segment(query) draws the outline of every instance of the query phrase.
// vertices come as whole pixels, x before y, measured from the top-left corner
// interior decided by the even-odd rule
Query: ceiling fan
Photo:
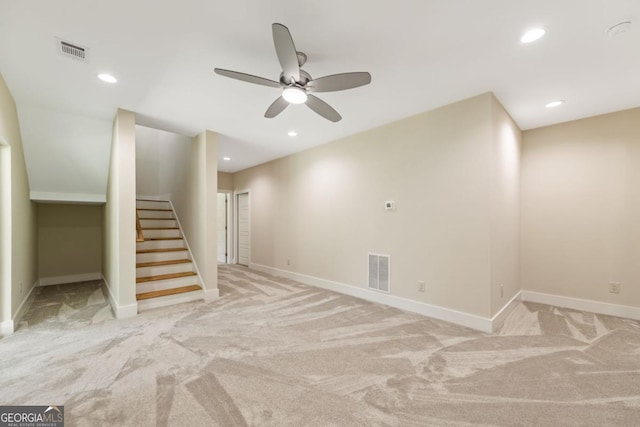
[[[336,74],[314,79],[305,71],[300,68],[306,63],[307,57],[304,53],[297,51],[290,33],[287,27],[275,22],[272,26],[273,38],[277,56],[283,70],[278,81],[268,79],[240,72],[216,68],[214,70],[217,74],[239,80],[261,85],[282,89],[282,94],[265,112],[265,118],[274,118],[279,114],[290,104],[305,104],[319,115],[333,122],[338,122],[342,118],[339,113],[328,104],[312,94],[316,92],[329,92],[350,89],[366,85],[371,82],[371,75],[367,72],[356,72]]]

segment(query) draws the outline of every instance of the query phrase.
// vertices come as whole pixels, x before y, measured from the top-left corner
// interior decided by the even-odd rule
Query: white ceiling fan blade
[[[329,92],[350,89],[366,85],[371,82],[371,75],[367,72],[351,72],[349,73],[344,73],[331,75],[312,80],[307,85],[308,89],[314,92]]]
[[[327,119],[333,122],[338,122],[342,118],[339,113],[328,104],[324,101],[314,96],[315,95],[308,94],[306,105],[318,114]]]
[[[288,28],[282,24],[274,23],[272,27],[273,38],[277,56],[282,67],[284,78],[287,83],[291,83],[291,79],[296,82],[300,80],[300,71],[296,49]]]
[[[214,71],[218,74],[227,77],[247,82],[270,87],[281,88],[282,85],[278,82],[257,76],[230,70],[215,68]]]
[[[289,104],[281,95],[279,98],[274,101],[266,111],[264,116],[267,118],[274,118],[284,110]]]

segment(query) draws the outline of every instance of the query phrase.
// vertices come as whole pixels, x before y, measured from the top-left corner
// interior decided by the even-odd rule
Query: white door
[[[227,263],[227,194],[223,193],[218,193],[217,196],[217,259],[219,263]]]
[[[249,208],[249,193],[243,193],[237,195],[238,239],[237,237],[238,245],[238,264],[249,266],[250,258],[250,231]]]

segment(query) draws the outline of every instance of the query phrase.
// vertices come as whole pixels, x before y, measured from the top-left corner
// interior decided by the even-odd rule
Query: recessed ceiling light
[[[540,39],[541,38],[545,35],[546,31],[544,28],[535,28],[528,31],[521,37],[520,41],[524,44],[533,42]]]
[[[563,104],[564,102],[564,100],[555,100],[557,101],[552,101],[546,104],[545,105],[546,108],[554,108],[559,106]]]
[[[297,132],[293,130],[288,132],[288,136],[293,137],[297,136]]]
[[[117,79],[113,76],[109,74],[103,73],[98,75],[98,78],[103,81],[109,83],[116,83],[117,81]]]
[[[232,159],[229,157],[223,157],[223,160],[225,161],[229,161]]]

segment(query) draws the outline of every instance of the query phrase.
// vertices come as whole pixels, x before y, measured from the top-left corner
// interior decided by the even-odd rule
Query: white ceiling
[[[110,142],[110,124],[118,107],[137,112],[139,124],[193,136],[208,128],[222,135],[219,145],[219,169],[232,172],[488,91],[493,91],[523,130],[640,105],[640,0],[404,0],[400,1],[330,0],[311,2],[280,0],[184,0],[180,2],[149,0],[78,1],[74,0],[0,0],[0,68],[18,104],[26,151],[39,154],[42,146],[71,149],[92,140],[101,156]],[[280,72],[271,37],[271,24],[278,21],[289,27],[297,48],[310,57],[304,69],[315,77],[349,71],[370,71],[372,84],[348,91],[318,94],[344,116],[340,123],[330,123],[302,105],[289,107],[276,119],[264,119],[264,111],[279,95],[279,90],[232,80],[212,73],[214,67],[226,68],[277,80]],[[92,136],[71,135],[47,125],[58,114],[104,124],[91,127]],[[57,55],[54,36],[91,48],[89,65]],[[527,28],[547,26],[547,36],[535,43],[523,46],[518,39]],[[34,167],[27,154],[31,183],[51,180],[55,171]],[[623,20],[634,20],[632,30],[617,37],[607,37],[606,29]],[[115,86],[95,79],[99,72],[110,72],[120,80]],[[549,111],[543,104],[554,99],[567,100],[563,106]],[[27,115],[34,110],[51,112],[49,121]],[[295,128],[300,136],[291,139],[286,132]]]

